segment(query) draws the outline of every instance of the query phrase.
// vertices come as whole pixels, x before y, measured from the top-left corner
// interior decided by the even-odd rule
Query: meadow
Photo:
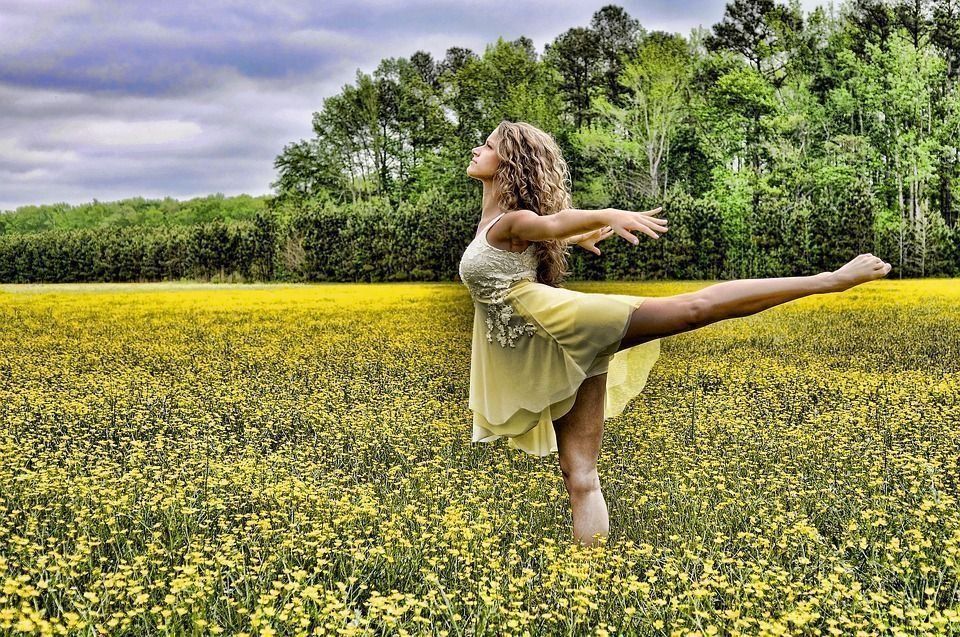
[[[960,281],[887,279],[836,294],[808,297],[753,315],[667,338],[643,394],[607,424],[598,467],[610,513],[611,535],[599,548],[574,543],[569,505],[555,455],[537,459],[497,443],[471,444],[467,405],[472,307],[466,289],[459,283],[350,285],[105,284],[0,285],[0,634],[77,635],[871,635],[960,634]],[[568,283],[581,291],[661,296],[699,289],[704,282]]]

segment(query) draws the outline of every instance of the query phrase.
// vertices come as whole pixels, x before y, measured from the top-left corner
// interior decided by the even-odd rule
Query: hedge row
[[[462,252],[475,235],[480,215],[434,192],[394,210],[379,200],[339,209],[327,205],[308,210],[260,211],[252,221],[212,222],[192,226],[101,228],[0,236],[0,282],[156,281],[186,279],[324,281],[457,281],[457,265]],[[960,227],[950,229],[940,221],[924,229],[926,236],[900,235],[900,226],[877,218],[869,209],[870,198],[850,190],[844,197],[789,201],[777,193],[763,193],[749,214],[731,214],[730,205],[673,192],[662,202],[671,230],[656,240],[636,230],[641,242],[637,247],[615,236],[600,243],[601,257],[574,246],[569,252],[570,279],[669,279],[706,280],[802,275],[835,269],[860,252],[872,252],[897,266],[901,276],[960,276]],[[923,253],[899,249],[903,246],[925,245]],[[833,208],[825,213],[814,214],[826,200]]]
[[[251,280],[268,280],[274,276],[274,246],[276,242],[276,221],[268,213],[259,213],[254,221],[234,222],[215,221],[192,226],[132,227],[62,230],[0,236],[0,281],[16,283],[50,282],[109,282],[223,278],[229,275]]]

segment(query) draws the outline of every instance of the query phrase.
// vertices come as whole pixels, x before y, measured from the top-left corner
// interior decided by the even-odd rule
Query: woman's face
[[[485,141],[481,146],[475,147],[472,151],[472,158],[467,170],[467,174],[472,177],[480,180],[491,179],[499,165],[500,161],[495,149],[498,139],[494,131]]]

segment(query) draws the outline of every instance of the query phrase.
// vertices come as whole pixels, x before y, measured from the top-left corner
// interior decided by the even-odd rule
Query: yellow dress
[[[532,243],[523,254],[502,250],[490,245],[485,234],[506,213],[502,213],[487,224],[465,250],[459,264],[459,275],[475,301],[470,372],[469,408],[473,411],[472,442],[491,442],[506,436],[509,447],[542,457],[558,450],[553,421],[567,413],[573,406],[579,386],[585,378],[607,372],[604,420],[620,415],[628,402],[640,393],[660,352],[660,338],[617,352],[629,324],[631,314],[647,297],[617,294],[585,293],[536,282],[537,261]]]

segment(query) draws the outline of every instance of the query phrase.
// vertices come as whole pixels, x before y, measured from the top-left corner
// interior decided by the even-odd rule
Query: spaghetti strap
[[[477,237],[482,237],[487,230],[506,213],[500,213],[495,217],[488,223],[484,225]]]

